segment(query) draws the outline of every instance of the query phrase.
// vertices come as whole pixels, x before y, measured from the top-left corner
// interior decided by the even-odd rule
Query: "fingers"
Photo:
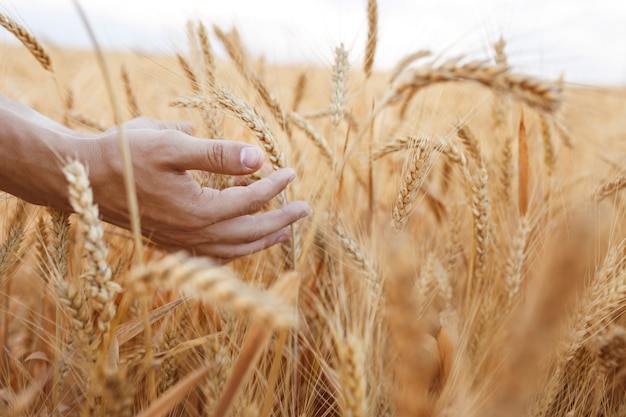
[[[193,249],[196,255],[212,257],[219,262],[225,263],[239,257],[248,255],[265,249],[277,243],[281,243],[287,241],[290,236],[290,227],[285,227],[273,233],[253,242],[242,244],[210,244],[197,246]]]
[[[269,176],[245,187],[233,187],[218,191],[210,189],[203,189],[203,193],[194,206],[194,215],[201,219],[211,219],[213,224],[238,217],[258,212],[273,198],[279,194],[295,177],[295,171],[290,168],[285,168],[274,172]]]
[[[181,170],[186,170],[193,169],[231,175],[245,175],[256,171],[262,166],[264,159],[264,153],[260,148],[237,142],[222,140],[208,140],[193,138],[177,142],[176,150],[177,155],[171,155],[171,165],[175,168]]]
[[[210,243],[250,243],[259,240],[276,232],[302,218],[307,216],[310,212],[310,206],[305,202],[304,201],[293,202],[278,209],[254,216],[248,215],[227,220],[213,225],[204,231],[210,236]]]

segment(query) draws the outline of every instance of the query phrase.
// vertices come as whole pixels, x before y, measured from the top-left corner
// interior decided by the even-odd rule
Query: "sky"
[[[568,82],[609,85],[626,84],[626,0],[379,0],[379,41],[375,64],[381,70],[390,68],[404,56],[421,49],[428,49],[443,57],[465,56],[469,59],[485,59],[492,55],[492,45],[502,35],[507,43],[506,51],[512,65],[517,71],[547,78],[555,78],[562,74]],[[201,20],[208,26],[215,24],[225,29],[236,25],[249,52],[255,56],[264,56],[267,62],[302,63],[331,65],[335,46],[343,42],[350,52],[349,59],[355,67],[361,66],[367,30],[366,0],[80,0],[101,44],[107,48],[169,53],[184,51],[186,47],[185,24],[190,20]],[[91,47],[86,32],[71,0],[0,0],[0,10],[24,24],[44,42],[73,47]],[[0,41],[13,41],[7,33],[2,32]]]

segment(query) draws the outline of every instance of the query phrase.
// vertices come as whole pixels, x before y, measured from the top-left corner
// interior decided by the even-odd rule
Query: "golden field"
[[[208,35],[210,42],[224,42],[232,57],[210,64],[196,23],[190,25],[190,52],[183,55],[188,72],[176,57],[107,52],[106,59],[124,120],[139,116],[192,121],[198,137],[220,136],[262,145],[271,157],[278,152],[299,175],[282,199],[309,201],[314,214],[294,227],[291,241],[218,268],[208,261],[163,252],[146,241],[143,259],[134,259],[132,233],[105,224],[103,239],[92,243],[84,227],[101,227],[72,216],[21,203],[8,194],[1,197],[0,280],[0,415],[223,416],[621,416],[626,414],[626,285],[624,199],[626,148],[626,89],[569,85],[566,79],[538,81],[507,67],[505,50],[493,53],[478,64],[425,56],[412,63],[393,81],[390,73],[365,74],[361,63],[338,50],[334,68],[274,66],[246,53],[235,31]],[[93,52],[47,48],[54,71],[45,71],[24,47],[1,45],[0,92],[72,128],[94,132],[115,126],[105,84]],[[112,315],[103,327],[103,303],[89,296],[95,245],[105,257],[111,283],[121,291],[104,303]],[[237,105],[255,109],[255,123],[243,120],[241,108],[229,108],[219,95],[237,98]],[[198,180],[227,187],[230,179],[195,173]]]

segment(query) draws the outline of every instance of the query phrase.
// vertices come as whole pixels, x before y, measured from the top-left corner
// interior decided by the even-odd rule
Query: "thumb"
[[[246,144],[232,141],[222,140],[212,140],[193,138],[187,138],[189,139],[180,141],[176,148],[178,153],[177,157],[172,159],[172,163],[177,169],[184,170],[193,169],[228,175],[244,175],[257,171],[263,165],[264,159],[264,153],[260,148]]]

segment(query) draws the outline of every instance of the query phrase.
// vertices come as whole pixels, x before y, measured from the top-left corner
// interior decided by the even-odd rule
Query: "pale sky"
[[[567,81],[600,84],[626,84],[626,0],[383,0],[379,0],[379,40],[376,62],[379,68],[388,68],[404,56],[419,49],[427,48],[438,54],[453,57],[463,55],[482,60],[491,53],[491,46],[503,33],[511,62],[518,71],[555,79],[562,71]],[[361,66],[367,28],[365,12],[367,0],[81,0],[102,45],[119,49],[170,53],[186,49],[185,24],[189,19],[202,19],[207,26],[215,24],[227,29],[233,24],[237,26],[248,50],[255,56],[264,55],[268,62],[293,62],[331,64],[333,48],[343,41],[350,51],[350,59],[355,67]],[[0,10],[16,18],[44,41],[61,45],[89,47],[89,41],[71,0],[0,0]],[[8,41],[11,36],[1,31],[0,41]]]

